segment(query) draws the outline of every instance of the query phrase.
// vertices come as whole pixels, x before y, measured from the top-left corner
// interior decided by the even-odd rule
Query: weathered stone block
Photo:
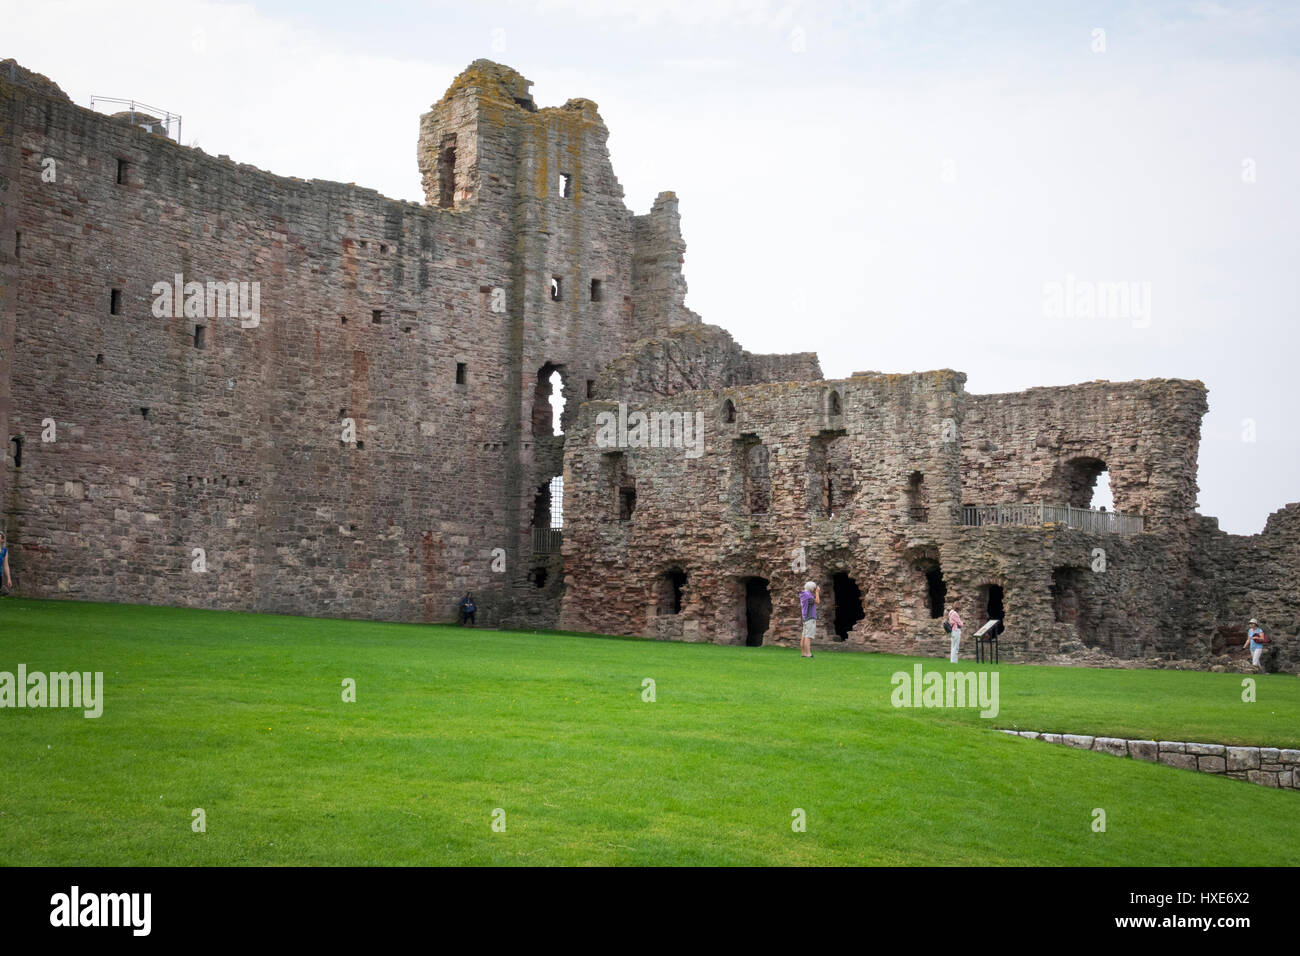
[[[1300,765],[1300,750],[1292,749],[1282,749],[1280,752],[1280,761],[1285,764],[1292,765]]]
[[[1197,760],[1197,769],[1202,772],[1215,773],[1223,773],[1226,769],[1226,758],[1218,756],[1200,756],[1196,758]]]
[[[1278,774],[1279,786],[1285,788],[1290,788],[1294,786],[1294,779],[1296,775],[1292,770],[1283,771]]]
[[[1221,757],[1225,756],[1226,749],[1224,745],[1218,744],[1192,743],[1190,742],[1186,744],[1186,753],[1192,754],[1198,756],[1214,756]]]
[[[1040,739],[1049,743],[1060,744],[1064,742],[1061,734],[1051,733],[1042,733]]]
[[[1179,754],[1186,753],[1186,743],[1182,742],[1160,741],[1158,746],[1161,754],[1168,753],[1177,753]]]
[[[1099,752],[1103,752],[1116,756],[1127,756],[1128,751],[1127,742],[1124,738],[1096,737],[1093,743],[1092,749]]]
[[[1261,762],[1277,763],[1280,759],[1280,752],[1278,748],[1260,747],[1260,758]]]
[[[1064,734],[1062,737],[1064,743],[1069,746],[1087,750],[1092,748],[1094,737],[1086,735]]]
[[[1193,770],[1197,770],[1197,758],[1195,756],[1179,753],[1161,752],[1159,756],[1159,762],[1164,764],[1182,769]]]
[[[1226,758],[1228,771],[1246,771],[1259,769],[1260,764],[1258,748],[1248,747],[1231,747],[1227,748]]]
[[[1247,771],[1247,779],[1253,783],[1276,788],[1279,786],[1279,775],[1275,773],[1255,770]]]
[[[1150,740],[1128,740],[1128,754],[1135,759],[1156,762],[1158,758],[1158,745],[1156,741]]]

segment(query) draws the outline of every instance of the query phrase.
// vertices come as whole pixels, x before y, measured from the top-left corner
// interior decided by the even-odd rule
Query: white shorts
[[[809,639],[815,639],[817,622],[816,618],[804,620],[803,624],[802,637]]]

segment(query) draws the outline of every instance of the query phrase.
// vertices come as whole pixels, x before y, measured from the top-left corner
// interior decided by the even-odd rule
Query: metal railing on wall
[[[1060,524],[1072,529],[1093,533],[1135,534],[1144,531],[1144,520],[1142,516],[1102,510],[1040,503],[1031,504],[1005,504],[982,506],[962,505],[962,526],[1038,526],[1050,524]]]
[[[97,96],[91,96],[90,101],[90,108],[94,110],[97,104],[110,104],[127,107],[125,111],[131,113],[130,122],[134,125],[136,121],[136,113],[144,114],[158,120],[163,125],[167,135],[180,142],[182,117],[178,114],[173,114],[168,111],[148,105],[132,99],[125,99]],[[176,132],[171,131],[174,123]]]

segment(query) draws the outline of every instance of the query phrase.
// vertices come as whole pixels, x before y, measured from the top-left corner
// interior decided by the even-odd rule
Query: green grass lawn
[[[1011,737],[990,727],[1300,747],[1300,680],[1279,674],[1258,677],[1258,702],[1241,702],[1241,675],[1000,665],[1000,715],[987,721],[974,710],[894,709],[890,676],[916,658],[826,652],[804,662],[797,651],[141,607],[7,599],[0,602],[0,671],[103,671],[106,703],[98,720],[70,710],[0,709],[0,863],[12,865],[543,864],[777,864],[1300,865],[1300,794]],[[207,832],[191,831],[192,809],[205,809]],[[1092,832],[1093,808],[1106,810],[1107,832]],[[342,701],[343,679],[356,680],[357,702]],[[642,679],[656,681],[656,702],[642,701]],[[792,832],[794,809],[806,812],[807,832]],[[497,807],[505,812],[504,833],[490,827]]]

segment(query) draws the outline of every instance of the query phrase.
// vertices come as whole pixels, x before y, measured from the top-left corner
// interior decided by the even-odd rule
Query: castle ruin
[[[969,625],[1000,619],[1005,660],[1224,666],[1254,615],[1275,638],[1270,667],[1293,672],[1300,666],[1300,503],[1275,512],[1260,536],[1229,536],[1195,511],[1197,449],[1207,390],[1197,381],[1102,382],[972,396],[955,370],[824,380],[815,354],[754,355],[686,308],[677,197],[664,191],[644,216],[627,209],[606,148],[607,128],[589,99],[539,109],[517,71],[478,59],[420,120],[417,156],[426,202],[397,202],[353,185],[275,176],[73,104],[54,83],[9,61],[0,65],[0,418],[9,442],[0,485],[17,592],[31,596],[407,621],[451,621],[462,592],[474,591],[483,623],[747,644],[795,641],[799,585],[811,576],[826,594],[819,639],[848,648],[939,655],[947,646],[937,618],[954,601]],[[1088,507],[1101,472],[1110,474],[1115,512]],[[561,428],[552,428],[553,381],[564,401]]]

